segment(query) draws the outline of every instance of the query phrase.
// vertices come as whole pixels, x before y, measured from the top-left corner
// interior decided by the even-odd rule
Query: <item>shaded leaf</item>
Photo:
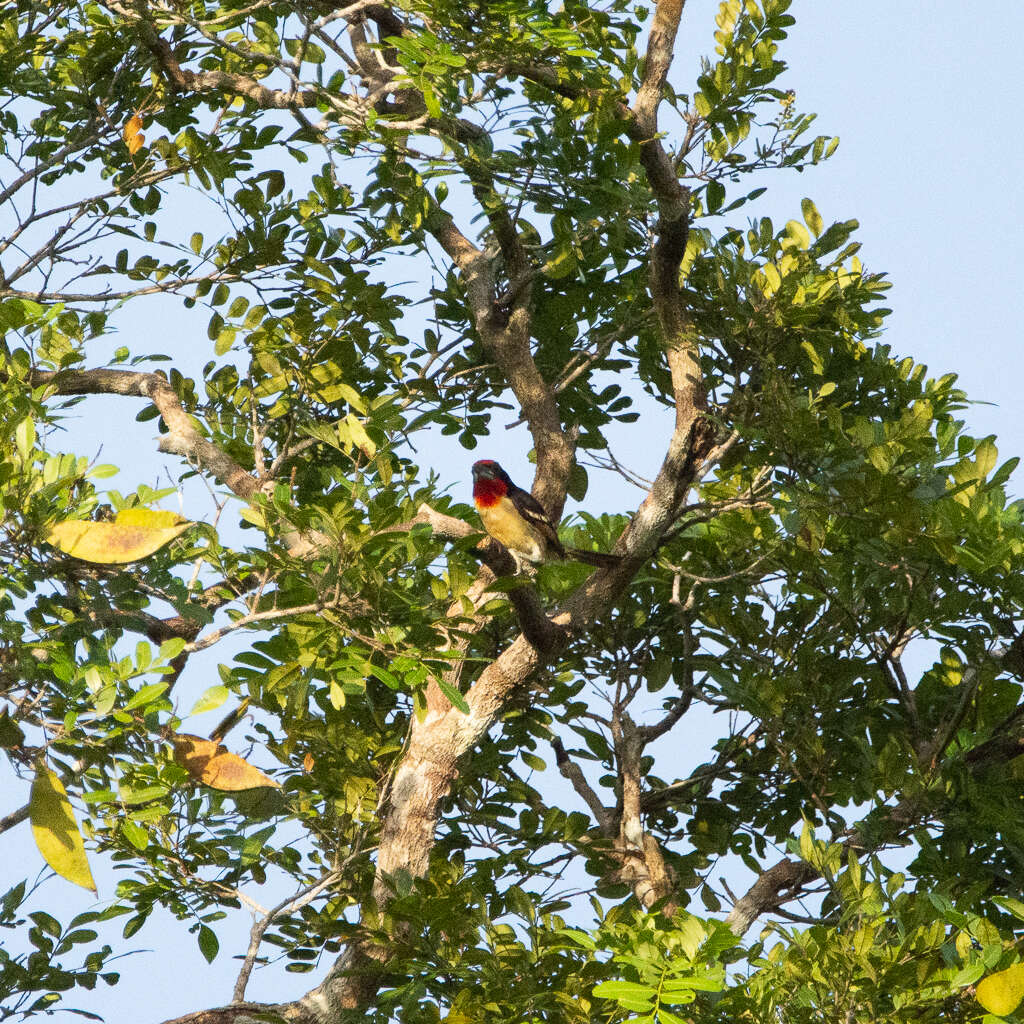
[[[214,960],[219,950],[219,942],[214,932],[207,925],[202,925],[199,930],[198,937],[198,942],[199,948],[205,959],[210,963]]]
[[[280,784],[250,764],[215,741],[187,734],[177,734],[171,737],[174,748],[174,760],[188,771],[194,780],[215,789],[228,792],[264,787],[280,788]]]
[[[25,736],[19,724],[10,717],[8,708],[4,707],[0,714],[0,747],[11,748],[24,744]]]
[[[464,714],[469,714],[470,708],[463,695],[456,689],[439,677],[436,680],[438,687],[455,708]]]

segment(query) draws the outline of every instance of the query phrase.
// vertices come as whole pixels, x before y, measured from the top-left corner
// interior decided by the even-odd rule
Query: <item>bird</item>
[[[558,537],[556,526],[541,504],[528,492],[516,485],[502,467],[494,460],[482,459],[472,466],[474,503],[487,534],[504,546],[515,561],[517,574],[523,572],[526,563],[539,563],[552,559],[572,559],[601,568],[608,568],[620,561],[617,555],[564,547]]]

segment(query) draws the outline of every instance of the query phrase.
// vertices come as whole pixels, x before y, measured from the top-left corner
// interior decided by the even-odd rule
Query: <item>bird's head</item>
[[[505,479],[506,475],[499,464],[495,460],[483,459],[474,463],[472,469],[474,480],[501,480]]]
[[[474,500],[478,507],[489,507],[506,495],[514,488],[512,481],[498,463],[493,460],[479,460],[472,466]]]

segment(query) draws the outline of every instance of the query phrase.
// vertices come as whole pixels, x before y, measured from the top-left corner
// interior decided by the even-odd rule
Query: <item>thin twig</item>
[[[328,602],[315,602],[304,605],[281,609],[271,609],[261,612],[250,613],[241,617],[230,624],[220,628],[189,644],[184,649],[184,653],[192,653],[209,648],[228,634],[257,622],[265,622],[297,615],[320,612],[336,606],[338,601],[333,600]]]
[[[264,933],[279,916],[285,913],[291,913],[307,905],[325,890],[341,879],[344,869],[362,853],[357,844],[353,852],[335,869],[321,879],[281,902],[253,924],[250,934],[250,941],[246,956],[235,984],[232,999],[234,1003],[243,1002],[246,988],[255,963]]]

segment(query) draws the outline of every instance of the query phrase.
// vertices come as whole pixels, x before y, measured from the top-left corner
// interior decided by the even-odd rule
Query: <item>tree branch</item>
[[[570,759],[562,742],[558,737],[553,737],[552,742],[558,768],[563,777],[567,779],[589,808],[602,832],[611,837],[614,820],[614,816],[611,810],[603,805],[596,793],[588,783],[579,766]]]
[[[325,97],[324,93],[314,89],[298,90],[270,89],[248,75],[216,71],[195,72],[181,67],[170,44],[160,36],[153,24],[144,18],[139,17],[133,20],[145,44],[156,59],[159,66],[173,87],[184,92],[198,92],[221,91],[245,97],[264,109],[290,109],[313,108]],[[129,12],[122,9],[120,13],[124,16]]]
[[[492,256],[473,245],[459,229],[450,215],[435,204],[426,226],[458,269],[463,280],[473,321],[486,351],[501,371],[520,404],[524,418],[533,438],[537,457],[537,470],[532,492],[556,522],[561,516],[574,453],[574,442],[562,428],[555,393],[539,372],[530,348],[531,320],[528,303],[530,288],[518,292],[509,312],[499,310],[495,300],[496,288]],[[510,258],[518,265],[518,244],[517,240]]]
[[[162,374],[108,369],[31,371],[29,380],[33,387],[49,386],[51,394],[68,395],[107,394],[147,398],[158,410],[169,432],[159,440],[159,451],[183,456],[223,483],[238,496],[246,500],[253,498],[260,489],[259,481],[213,444],[203,438],[182,406],[178,395]]]
[[[250,943],[233,991],[233,1003],[243,1003],[246,988],[265,932],[278,917],[285,913],[291,913],[305,906],[340,879],[345,868],[356,859],[360,852],[358,847],[338,867],[316,882],[304,888],[294,895],[282,901],[253,924],[250,934]]]
[[[784,859],[763,872],[743,897],[737,901],[725,921],[737,935],[743,935],[757,918],[798,895],[803,887],[820,877],[820,872],[810,864]],[[920,794],[900,800],[896,805],[878,807],[867,820],[846,833],[844,848],[871,852],[897,841],[907,830],[924,823],[928,809]],[[962,758],[972,774],[979,776],[1021,755],[1024,750],[1024,734],[997,737],[968,751]]]
[[[27,804],[17,810],[6,815],[0,819],[0,834],[28,819],[30,815],[30,805]]]
[[[805,886],[819,877],[818,871],[809,864],[784,858],[762,873],[743,897],[736,902],[724,921],[736,935],[741,936],[747,931],[758,917],[792,898]]]

